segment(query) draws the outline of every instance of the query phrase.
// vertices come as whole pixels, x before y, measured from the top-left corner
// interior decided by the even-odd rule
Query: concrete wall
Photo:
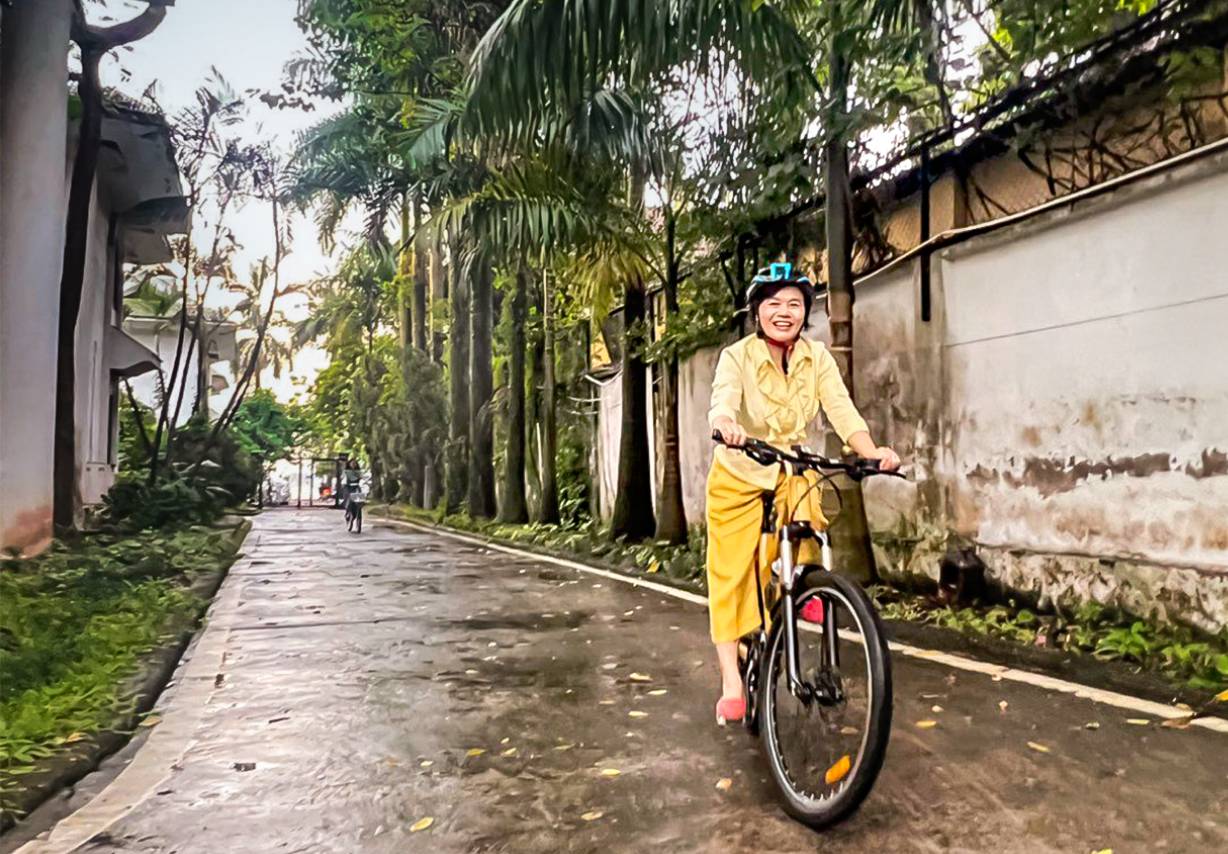
[[[42,0],[22,3],[5,10],[0,45],[0,548],[32,552],[48,544],[52,533],[52,488],[54,399],[59,282],[63,250],[65,175],[67,140],[67,58],[72,0]]]
[[[1047,604],[1095,601],[1215,630],[1228,625],[1228,246],[1228,160],[1227,156],[1202,161],[950,247],[931,259],[933,317],[920,320],[920,266],[915,259],[861,280],[857,286],[855,356],[857,398],[876,440],[895,446],[912,466],[910,482],[881,479],[866,482],[868,512],[883,568],[892,573],[937,575],[938,560],[951,542],[975,544],[997,582]],[[682,369],[680,424],[685,503],[690,521],[701,522],[703,481],[711,451],[705,416],[717,349],[698,353]],[[599,458],[607,468],[617,452],[616,408],[606,399],[601,411]],[[827,320],[820,305],[812,319],[812,337],[824,339]],[[603,507],[614,481],[602,473]]]

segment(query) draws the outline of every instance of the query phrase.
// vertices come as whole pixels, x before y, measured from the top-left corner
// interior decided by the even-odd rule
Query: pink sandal
[[[718,726],[724,726],[729,722],[739,722],[744,719],[746,711],[745,701],[742,697],[728,698],[722,697],[716,705],[716,717]]]

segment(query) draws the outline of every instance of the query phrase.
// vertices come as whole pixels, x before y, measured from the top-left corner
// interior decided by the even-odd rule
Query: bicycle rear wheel
[[[783,625],[774,625],[765,663],[760,724],[765,751],[786,812],[796,819],[816,829],[833,824],[852,814],[868,795],[881,768],[889,739],[892,713],[890,656],[877,614],[865,593],[853,582],[825,571],[811,574],[812,585],[796,595],[796,614],[816,596],[822,603],[825,615],[822,626],[799,621],[797,635],[799,673],[806,687],[827,692],[827,699],[797,697],[790,687],[787,671],[786,636]],[[835,648],[835,667],[830,667],[832,643]]]
[[[360,534],[362,531],[362,523],[363,519],[362,506],[357,504],[354,509],[355,532]]]

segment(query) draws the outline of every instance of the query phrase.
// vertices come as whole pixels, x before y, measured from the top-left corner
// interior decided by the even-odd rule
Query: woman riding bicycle
[[[782,448],[805,442],[807,428],[822,409],[837,434],[859,456],[878,461],[884,471],[897,469],[901,460],[891,448],[876,445],[850,397],[833,357],[822,343],[803,338],[815,292],[807,277],[795,274],[790,263],[779,263],[763,269],[754,279],[747,294],[749,312],[757,331],[729,346],[720,354],[713,384],[709,423],[727,444],[737,447],[753,437]],[[746,709],[738,663],[738,640],[761,626],[757,588],[767,586],[770,561],[759,561],[758,551],[763,513],[762,493],[775,492],[778,506],[794,510],[794,519],[809,519],[816,528],[827,525],[820,508],[820,493],[812,479],[789,475],[780,464],[765,467],[729,448],[717,447],[707,481],[707,572],[711,635],[716,648],[723,688],[716,710],[718,723],[743,719]],[[762,575],[757,584],[754,573],[757,566]]]

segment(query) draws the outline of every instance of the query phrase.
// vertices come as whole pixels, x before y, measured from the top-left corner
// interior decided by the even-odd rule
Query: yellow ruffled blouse
[[[834,430],[845,441],[856,432],[868,430],[868,426],[852,402],[833,356],[821,342],[800,338],[791,352],[788,376],[777,367],[764,340],[751,334],[729,346],[720,354],[713,383],[709,425],[722,415],[733,419],[752,436],[784,449],[805,442],[808,425],[817,417],[821,409]],[[740,479],[764,490],[775,490],[781,466],[762,466],[741,453],[721,446],[716,449],[716,460]]]

